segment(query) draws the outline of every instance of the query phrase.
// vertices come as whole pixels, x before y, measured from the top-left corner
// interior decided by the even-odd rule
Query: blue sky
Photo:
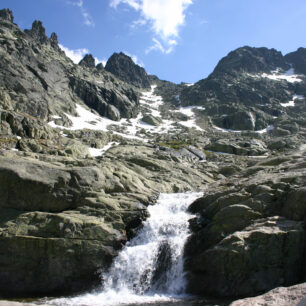
[[[122,0],[1,0],[1,8],[9,8],[14,12],[15,21],[22,29],[29,28],[35,19],[42,21],[49,36],[52,32],[56,32],[60,43],[75,61],[86,53],[92,53],[99,61],[105,61],[115,52],[123,52],[133,57],[135,61],[143,66],[148,73],[154,74],[163,79],[175,82],[195,82],[209,75],[220,59],[234,49],[245,45],[274,48],[285,54],[294,51],[299,47],[306,47],[306,1],[301,0]]]

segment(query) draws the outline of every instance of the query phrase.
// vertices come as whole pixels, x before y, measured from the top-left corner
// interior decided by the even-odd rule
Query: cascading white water
[[[148,303],[166,301],[170,301],[177,298],[184,293],[185,285],[185,280],[183,268],[183,251],[184,245],[189,234],[188,225],[188,220],[192,216],[186,212],[187,208],[194,200],[202,195],[201,193],[178,193],[176,194],[160,194],[159,198],[156,204],[148,207],[150,216],[144,223],[137,236],[130,241],[126,245],[115,259],[108,273],[104,278],[104,288],[102,292],[93,294],[88,294],[72,298],[57,299],[49,302],[58,305],[89,305],[93,306],[104,305],[121,305],[135,303]]]

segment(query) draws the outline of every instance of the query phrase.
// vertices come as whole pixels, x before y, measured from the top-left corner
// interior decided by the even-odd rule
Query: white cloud
[[[178,44],[177,43],[176,40],[170,40],[166,43],[167,45],[168,46],[164,46],[158,39],[154,38],[151,40],[153,41],[153,45],[149,47],[145,50],[146,55],[147,54],[154,50],[159,51],[165,54],[169,54],[170,53],[174,50],[174,46]]]
[[[85,8],[84,5],[83,0],[80,0],[76,1],[68,1],[68,4],[79,7],[80,10],[84,20],[84,23],[85,25],[94,27],[95,25],[92,18]]]
[[[66,56],[70,58],[75,64],[77,64],[83,59],[85,55],[90,53],[88,49],[84,48],[77,49],[73,50],[66,47],[60,44],[59,43],[59,47],[65,52]],[[96,57],[94,57],[95,61],[95,65],[102,63],[105,68],[106,61],[107,60],[103,59],[102,60]]]
[[[103,67],[105,67],[107,60],[103,59],[102,60],[97,58],[98,57],[94,57],[95,61],[95,65],[99,65],[97,64],[102,63],[103,65]]]
[[[185,15],[184,11],[193,3],[192,0],[110,0],[110,6],[116,9],[119,4],[125,4],[140,12],[141,18],[133,22],[131,26],[134,27],[148,23],[151,25],[151,28],[155,34],[160,39],[153,38],[154,45],[147,49],[147,53],[153,50],[158,50],[164,53],[169,53],[173,51],[174,47],[177,43],[176,39],[179,35],[179,29],[185,22]]]
[[[74,63],[78,64],[83,57],[90,52],[89,51],[89,50],[85,48],[78,49],[72,50],[60,44],[59,43],[59,47],[65,52],[66,56],[70,58]]]
[[[121,3],[125,3],[129,5],[136,10],[139,10],[140,8],[139,0],[111,0],[110,5],[111,7],[115,8]]]

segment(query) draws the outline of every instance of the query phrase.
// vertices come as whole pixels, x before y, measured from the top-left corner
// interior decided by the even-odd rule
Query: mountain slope
[[[228,54],[225,58],[221,59],[213,72],[208,78],[201,80],[193,85],[184,89],[180,96],[183,105],[191,105],[195,104],[205,106],[207,114],[212,117],[213,123],[222,128],[236,130],[260,130],[272,124],[277,124],[277,117],[281,117],[286,113],[291,116],[285,104],[295,100],[296,104],[303,104],[304,95],[306,94],[306,76],[302,74],[296,75],[291,67],[294,63],[288,61],[292,56],[283,57],[280,52],[273,49],[242,47]],[[301,67],[306,63],[301,56],[296,59]],[[298,119],[303,120],[303,116],[297,112],[292,119]]]
[[[54,115],[63,117],[65,126],[70,123],[64,113],[76,114],[75,103],[85,104],[95,110],[101,115],[118,121],[121,117],[127,118],[134,117],[138,111],[138,95],[132,87],[118,80],[107,72],[83,65],[74,65],[58,47],[56,34],[52,34],[50,38],[46,36],[44,27],[40,21],[35,21],[31,30],[22,31],[12,22],[12,18],[6,16],[0,19],[1,32],[0,37],[1,42],[0,54],[1,58],[0,69],[0,90],[9,97],[11,102],[10,109],[26,113],[43,120],[49,120]]]

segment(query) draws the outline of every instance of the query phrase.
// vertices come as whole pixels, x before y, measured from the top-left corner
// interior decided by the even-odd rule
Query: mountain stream
[[[201,193],[178,193],[176,194],[160,194],[159,198],[156,204],[148,207],[149,216],[136,236],[130,241],[126,245],[115,259],[108,273],[104,278],[104,286],[102,291],[78,296],[70,298],[64,298],[49,300],[48,303],[54,305],[71,306],[133,305],[148,304],[163,305],[184,299],[184,295],[186,283],[183,266],[183,252],[185,242],[189,234],[188,225],[188,221],[192,216],[187,213],[187,208],[194,200],[202,195]]]

